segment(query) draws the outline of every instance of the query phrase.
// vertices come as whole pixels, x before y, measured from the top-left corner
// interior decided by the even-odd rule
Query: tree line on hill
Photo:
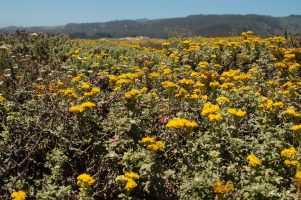
[[[186,37],[197,36],[215,37],[218,36],[234,36],[248,30],[252,30],[258,35],[265,37],[276,35],[284,35],[284,33],[295,34],[301,34],[301,15],[292,15],[285,17],[277,17],[258,15],[192,15],[185,17],[149,20],[145,19],[141,20],[120,20],[101,23],[70,23],[64,26],[42,27],[6,27],[0,29],[0,33],[6,33],[11,34],[21,29],[31,32],[36,32],[58,34],[68,34],[73,38],[117,38],[143,36],[154,38]]]

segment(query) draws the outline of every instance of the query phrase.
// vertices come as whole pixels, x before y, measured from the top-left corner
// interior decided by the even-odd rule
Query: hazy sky
[[[154,19],[159,18],[182,17],[194,14],[259,14],[277,16],[286,16],[292,14],[301,14],[301,0],[0,0],[0,27],[13,25],[18,26],[37,26],[42,25],[46,26],[53,25],[63,25],[70,22],[102,22],[121,19],[134,19],[145,18]]]

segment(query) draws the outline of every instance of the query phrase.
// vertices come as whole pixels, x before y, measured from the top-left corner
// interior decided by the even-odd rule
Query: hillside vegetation
[[[150,20],[145,19],[139,20],[124,20],[101,23],[80,23],[82,24],[71,23],[63,26],[55,27],[29,27],[25,28],[19,27],[9,27],[0,29],[0,32],[5,33],[15,33],[16,30],[24,29],[31,32],[38,32],[60,34],[58,33],[69,34],[73,38],[119,38],[126,37],[145,36],[153,38],[186,37],[197,36],[234,36],[244,31],[253,30],[258,35],[265,37],[280,35],[284,35],[286,32],[290,34],[301,34],[301,16],[293,15],[286,17],[276,17],[257,15],[194,15],[186,17]]]
[[[301,65],[300,41],[294,38],[272,37],[263,39],[249,31],[235,37],[204,38],[200,37],[139,40],[72,40],[65,36],[49,36],[41,34],[0,35],[0,199],[26,200],[87,199],[159,199],[243,199],[247,200],[270,199],[300,199],[301,179]]]

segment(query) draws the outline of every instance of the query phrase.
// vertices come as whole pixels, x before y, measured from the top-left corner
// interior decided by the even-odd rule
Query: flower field
[[[0,35],[0,195],[1,199],[43,199],[47,200],[64,199],[140,199],[181,199],[186,200],[197,199],[301,199],[301,50],[287,37],[259,38],[249,30],[236,37],[220,38],[173,38],[166,40],[153,39],[143,40],[108,39],[102,40],[71,40],[65,36],[53,36],[19,33],[13,36]]]

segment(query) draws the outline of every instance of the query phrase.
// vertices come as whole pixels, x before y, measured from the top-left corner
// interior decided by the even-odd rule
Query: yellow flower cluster
[[[84,173],[80,175],[77,178],[77,185],[82,188],[86,188],[93,185],[95,182],[94,178],[89,175],[89,174]]]
[[[141,139],[141,142],[148,146],[146,147],[150,150],[155,152],[160,150],[164,148],[164,143],[161,141],[155,141],[157,140],[153,137],[145,137]]]
[[[133,99],[138,96],[145,92],[146,92],[147,88],[145,87],[139,90],[134,88],[124,94],[124,99],[129,100]]]
[[[4,98],[1,94],[0,97],[0,103],[4,101]]]
[[[147,144],[155,143],[156,141],[157,140],[153,137],[146,137],[142,138],[142,143]]]
[[[221,181],[217,181],[213,183],[213,188],[215,193],[223,194],[232,192],[234,189],[234,184],[230,181],[226,181],[228,182],[224,183]]]
[[[205,68],[210,65],[209,64],[209,63],[205,61],[202,61],[198,63],[198,66],[201,68]]]
[[[141,177],[136,173],[132,172],[128,172],[123,175],[121,175],[116,178],[116,182],[120,182],[124,183],[125,181],[126,185],[125,183],[125,188],[128,192],[129,191],[136,187],[137,186],[137,182],[136,184],[135,179],[139,179]]]
[[[208,103],[204,104],[201,114],[204,116],[206,116],[210,114],[215,113],[220,111],[220,109],[219,105],[212,104],[211,102],[206,102]]]
[[[262,103],[259,104],[259,107],[263,112],[268,113],[273,113],[278,109],[283,108],[284,104],[283,102],[273,102],[273,100],[269,99],[264,99]]]
[[[72,106],[69,108],[69,112],[74,113],[81,113],[87,110],[87,109],[95,107],[95,104],[91,102],[87,101],[89,102],[85,102],[79,105]]]
[[[267,82],[270,87],[278,87],[279,86],[279,82],[277,82],[274,80],[270,80]]]
[[[230,102],[230,101],[227,97],[223,96],[219,96],[216,100],[217,101],[219,105],[223,105]]]
[[[297,63],[295,63],[289,66],[289,71],[292,72],[296,71],[300,69],[301,65]]]
[[[182,98],[185,97],[189,97],[189,93],[187,92],[188,91],[183,88],[180,88],[178,92],[175,96],[176,97]]]
[[[292,131],[299,132],[301,131],[301,124],[297,125],[295,125],[292,127],[291,128]]]
[[[289,108],[285,110],[284,113],[286,115],[293,117],[299,117],[297,118],[301,117],[301,114],[296,111],[295,108]]]
[[[244,117],[246,115],[246,111],[245,111],[238,109],[232,108],[228,108],[227,112],[232,115],[236,117]]]
[[[232,70],[226,71],[221,74],[220,80],[225,82],[229,82],[234,79],[232,78],[236,76],[240,73],[240,70],[238,69],[236,70]]]
[[[301,166],[298,160],[294,160],[294,158],[292,161],[291,158],[297,154],[297,150],[293,147],[291,147],[287,149],[283,149],[280,154],[281,154],[282,157],[287,158],[284,162],[284,164],[288,167],[299,167]],[[290,160],[288,160],[289,158]]]
[[[79,74],[71,79],[73,80],[71,81],[77,82],[81,80],[84,75],[83,74]]]
[[[221,84],[220,87],[222,90],[230,90],[235,87],[235,84],[231,82],[228,82]]]
[[[162,86],[167,89],[176,89],[180,86],[178,85],[177,84],[170,81],[165,81],[161,83]]]
[[[256,166],[261,164],[261,161],[260,160],[256,155],[252,154],[250,155],[248,155],[246,159],[247,159],[249,166],[256,167]]]
[[[291,167],[292,166],[296,167],[300,166],[300,164],[298,160],[285,160],[284,163],[287,167]]]
[[[215,81],[211,82],[210,82],[209,86],[210,84],[210,87],[214,88],[218,88],[220,86],[219,82]]]
[[[65,89],[61,89],[60,92],[61,93],[65,96],[68,96],[74,98],[78,98],[78,96],[73,89],[74,88],[67,88]]]
[[[153,72],[149,74],[148,77],[152,79],[152,78],[156,78],[160,76],[161,75],[155,72]]]
[[[85,82],[83,82],[80,86],[80,88],[86,90],[90,88],[91,86],[89,83]]]
[[[141,69],[137,68],[136,70],[135,68],[135,73],[125,73],[118,75],[120,76],[113,75],[109,75],[109,78],[110,84],[114,84],[114,83],[119,86],[127,85],[133,82],[144,74],[144,69]],[[117,69],[120,70],[120,68]]]
[[[295,175],[295,178],[301,179],[301,171],[297,171]]]
[[[206,116],[207,116],[210,122],[220,121],[222,118],[221,111],[219,105],[212,104],[211,102],[206,102],[208,103],[204,104],[201,114],[201,115]]]
[[[172,44],[169,42],[164,42],[163,41],[162,46],[168,46]]]
[[[171,128],[178,129],[186,128],[190,129],[198,127],[198,124],[196,122],[187,120],[188,119],[178,118],[174,118],[176,119],[169,120],[167,124],[166,125],[167,128]]]
[[[99,93],[100,91],[101,90],[97,87],[93,87],[90,92],[85,92],[84,95],[86,97],[90,97],[94,95]]]
[[[184,78],[180,80],[179,79],[179,83],[185,85],[194,85],[195,83],[193,80]]]
[[[254,31],[245,31],[247,32],[242,32],[241,36],[242,34],[242,37],[246,38],[251,37],[252,37],[254,33],[252,32]]]
[[[281,156],[286,158],[290,158],[296,154],[297,152],[295,148],[293,147],[291,147],[287,149],[283,149],[280,154],[281,154]]]
[[[293,182],[295,186],[299,189],[301,188],[301,171],[298,170],[296,173],[294,178],[294,182]]]
[[[26,198],[26,192],[22,191],[16,191],[18,192],[14,191],[16,192],[12,192],[11,196],[12,200],[25,200]]]

